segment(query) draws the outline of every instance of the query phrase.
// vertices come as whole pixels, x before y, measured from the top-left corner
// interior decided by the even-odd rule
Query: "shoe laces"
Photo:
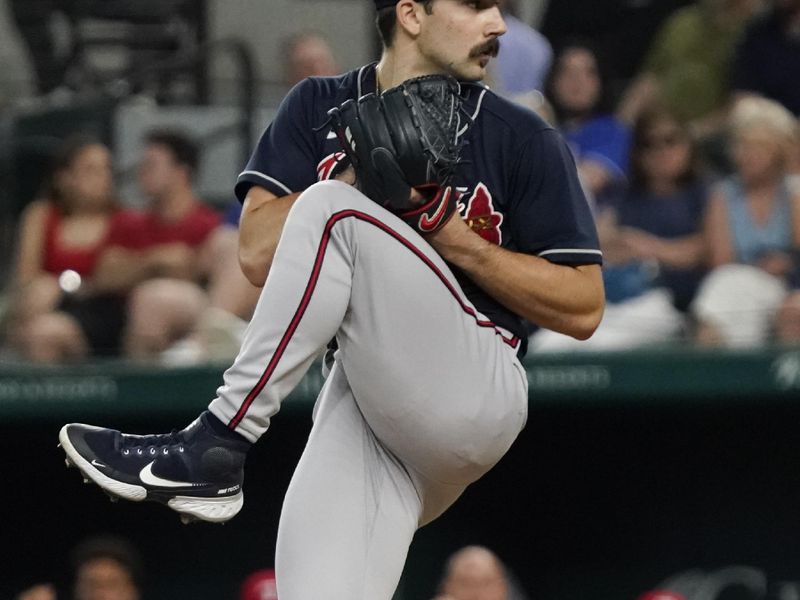
[[[170,450],[176,450],[179,452],[184,452],[184,441],[180,430],[174,429],[169,434],[158,434],[141,436],[125,435],[120,436],[121,440],[120,447],[123,455],[127,456],[131,454],[135,454],[140,456],[146,454],[155,455],[160,453],[165,455],[169,454]]]

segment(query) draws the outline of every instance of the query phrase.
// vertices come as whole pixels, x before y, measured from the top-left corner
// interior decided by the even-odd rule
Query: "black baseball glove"
[[[357,188],[374,201],[397,214],[419,232],[430,233],[442,226],[456,210],[456,195],[450,186],[457,166],[461,148],[459,128],[462,124],[458,83],[453,77],[442,75],[429,75],[408,80],[380,95],[368,94],[356,100],[349,100],[329,111],[332,126],[355,172]],[[420,202],[411,202],[412,187],[425,199]]]

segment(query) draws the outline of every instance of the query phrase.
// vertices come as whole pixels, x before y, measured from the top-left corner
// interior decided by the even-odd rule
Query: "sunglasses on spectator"
[[[644,150],[658,149],[668,147],[672,147],[686,142],[686,137],[681,133],[676,131],[668,134],[654,136],[643,139],[641,145]]]

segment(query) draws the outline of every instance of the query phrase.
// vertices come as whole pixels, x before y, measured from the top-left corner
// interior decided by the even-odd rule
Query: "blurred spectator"
[[[139,173],[139,184],[148,201],[148,207],[136,226],[129,227],[126,239],[103,253],[96,281],[98,288],[130,292],[124,341],[125,356],[138,359],[160,358],[167,364],[181,364],[212,360],[228,360],[237,355],[247,322],[251,316],[260,291],[245,278],[238,263],[238,231],[236,219],[223,223],[220,215],[200,201],[193,191],[193,177],[199,165],[199,149],[192,139],[178,131],[156,130],[148,134]]]
[[[695,138],[705,138],[718,134],[724,126],[730,94],[730,74],[734,50],[745,25],[761,5],[764,0],[701,0],[696,4],[682,8],[669,17],[660,29],[648,52],[641,71],[628,88],[617,113],[625,122],[633,123],[642,111],[661,103],[689,125]]]
[[[685,317],[679,312],[687,309],[700,279],[704,253],[701,225],[707,189],[697,173],[694,147],[686,127],[668,111],[657,109],[643,113],[634,127],[631,154],[631,187],[613,204],[599,207],[598,228],[604,255],[604,276],[607,304],[603,320],[593,336],[584,343],[546,330],[537,331],[531,338],[531,349],[537,351],[621,349],[674,340],[685,332]]]
[[[148,201],[147,209],[127,231],[126,239],[104,251],[99,261],[94,286],[106,292],[130,293],[126,329],[123,342],[125,355],[135,358],[152,358],[191,331],[208,305],[208,297],[202,286],[208,279],[216,260],[212,235],[221,222],[221,216],[198,199],[193,190],[193,178],[198,166],[199,152],[195,142],[181,132],[168,130],[155,130],[146,135],[146,144],[139,170],[139,184]]]
[[[505,567],[497,556],[487,548],[479,546],[467,546],[454,553],[447,562],[443,578],[439,586],[439,593],[434,600],[524,600],[525,597],[511,579]]]
[[[616,76],[626,81],[633,77],[640,67],[640,61],[645,54],[660,24],[676,9],[693,3],[693,0],[549,0],[540,30],[554,46],[559,47],[568,39],[578,37],[590,40],[602,53],[608,62],[607,68]],[[617,81],[611,80],[612,88],[617,91]]]
[[[606,79],[601,62],[593,49],[585,43],[576,41],[566,45],[557,54],[546,88],[546,95],[554,110],[558,127],[564,135],[574,153],[582,182],[590,195],[597,197],[608,193],[624,181],[627,168],[629,133],[627,127],[610,114],[610,105],[605,86]]]
[[[292,86],[308,77],[317,76],[332,76],[338,74],[339,70],[332,51],[328,42],[321,34],[314,32],[302,32],[293,36],[287,41],[285,53],[286,57],[286,82]]]
[[[711,195],[705,225],[705,233],[710,265],[714,269],[703,282],[691,309],[698,322],[697,342],[706,345],[720,344],[734,346],[758,345],[766,341],[773,319],[787,292],[787,278],[795,267],[793,257],[800,245],[800,196],[790,189],[787,176],[787,163],[797,141],[797,122],[789,111],[776,102],[762,98],[752,97],[739,101],[731,116],[732,147],[736,173],[716,186]]]
[[[500,40],[500,48],[496,60],[491,63],[491,76],[499,94],[511,96],[536,90],[541,91],[552,62],[553,54],[551,45],[543,35],[517,18],[510,9],[510,0],[501,0],[499,4],[503,13],[507,30]]]
[[[761,18],[755,21],[747,30],[743,40],[736,53],[733,71],[733,87],[741,96],[755,94],[772,99],[782,104],[796,115],[800,115],[800,87],[797,83],[800,79],[800,0],[773,0],[771,10]]]
[[[34,81],[34,73],[13,22],[10,8],[6,2],[0,2],[0,37],[3,41],[0,45],[0,62],[3,66],[3,70],[0,74],[0,109],[17,101],[32,96]]]
[[[699,173],[695,145],[685,124],[675,114],[663,109],[653,109],[642,114],[635,124],[631,152],[631,184],[616,206],[610,206],[599,218],[601,229],[606,225],[602,221],[610,220],[615,227],[604,247],[605,256],[612,263],[650,261],[657,269],[656,285],[668,290],[676,307],[683,312],[687,309],[696,291],[705,257],[701,227],[708,188]]]
[[[211,267],[207,283],[208,307],[203,310],[189,335],[177,342],[161,355],[162,363],[176,366],[204,362],[228,362],[238,354],[245,331],[261,292],[261,288],[252,285],[243,274],[238,259],[238,224],[242,206],[236,201],[225,211],[223,222],[211,235],[209,241]]]
[[[141,560],[135,549],[125,540],[109,536],[101,536],[88,539],[76,546],[72,553],[73,582],[72,599],[77,600],[140,600],[143,571]],[[57,600],[57,594],[54,584],[47,583],[37,585],[19,594],[15,600]]]
[[[255,572],[248,576],[242,584],[240,589],[239,600],[278,600],[276,580],[274,570],[270,569],[263,569]]]
[[[529,109],[536,113],[549,124],[553,124],[557,121],[552,106],[541,92],[537,91],[531,91],[521,94],[516,94],[509,98],[519,105]]]
[[[111,353],[118,347],[124,311],[122,300],[115,294],[98,294],[93,285],[97,264],[104,249],[113,244],[134,218],[129,211],[120,210],[115,200],[111,159],[108,148],[92,138],[77,135],[65,141],[59,152],[49,179],[40,199],[30,203],[22,214],[9,319],[11,345],[25,358],[40,362],[58,362],[85,358],[90,352],[101,355]]]
[[[62,84],[68,60],[72,51],[70,35],[59,35],[59,22],[63,25],[69,23],[67,16],[76,0],[9,0],[10,5],[15,22],[27,46],[36,75],[36,82],[39,93],[44,94],[51,92]],[[62,27],[60,33],[65,34]]]

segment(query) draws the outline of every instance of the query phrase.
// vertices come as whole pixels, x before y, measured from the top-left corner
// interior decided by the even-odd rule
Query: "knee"
[[[292,213],[317,214],[327,217],[337,211],[349,209],[359,209],[366,206],[375,206],[375,204],[354,187],[337,180],[326,180],[314,184],[305,190],[297,199],[292,209]]]
[[[61,299],[62,293],[56,278],[50,275],[44,275],[34,279],[21,289],[13,301],[12,307],[15,317],[22,320],[31,319],[35,317],[55,310]]]
[[[26,324],[20,333],[20,344],[23,355],[29,360],[40,363],[56,363],[82,359],[87,357],[89,353],[88,344],[78,323],[70,316],[58,311],[39,315]]]
[[[208,305],[207,295],[200,287],[189,281],[173,279],[153,279],[142,284],[133,291],[128,305],[129,327],[136,332],[149,329],[156,329],[160,332],[188,332]]]

